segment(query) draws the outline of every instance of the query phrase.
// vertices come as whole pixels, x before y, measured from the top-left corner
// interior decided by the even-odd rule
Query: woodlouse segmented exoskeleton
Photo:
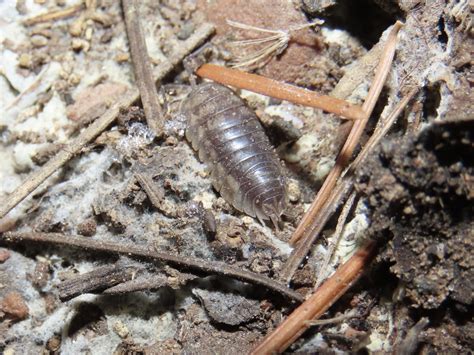
[[[227,87],[213,83],[204,83],[195,87],[181,104],[181,114],[185,116],[187,120],[186,136],[195,150],[199,151],[199,157],[211,169],[211,179],[216,190],[237,209],[253,217],[257,217],[260,221],[270,219],[276,225],[286,205],[287,195],[285,179],[282,172],[280,161],[254,112],[247,106],[243,100]]]

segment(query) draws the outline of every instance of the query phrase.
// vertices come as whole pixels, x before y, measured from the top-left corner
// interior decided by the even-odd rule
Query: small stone
[[[6,348],[3,352],[4,355],[13,355],[15,354],[15,350],[13,348],[9,347],[10,348]]]
[[[77,233],[83,236],[87,236],[88,237],[92,236],[96,233],[97,225],[96,221],[92,218],[89,218],[78,224],[77,229]]]
[[[82,30],[84,22],[84,18],[82,17],[80,17],[72,23],[69,28],[69,32],[72,36],[77,37],[78,37],[82,34]]]
[[[33,60],[32,62],[32,57],[30,54],[26,53],[22,53],[19,58],[18,61],[20,67],[25,68],[29,68],[32,66]]]
[[[40,261],[36,264],[35,268],[32,281],[33,285],[40,289],[41,289],[46,286],[49,279],[50,273],[50,266],[48,262],[46,261]]]
[[[244,216],[241,218],[243,223],[248,226],[254,222],[254,219],[251,217],[248,216]]]
[[[298,182],[295,180],[290,179],[288,183],[288,197],[290,202],[296,202],[300,199],[301,195],[301,193]]]
[[[75,86],[79,84],[81,80],[80,76],[74,73],[68,77],[68,83]]]
[[[59,337],[55,336],[54,336],[48,340],[46,345],[46,349],[50,351],[55,352],[59,350],[61,344],[61,340]]]
[[[167,137],[165,141],[165,145],[170,146],[176,146],[178,142],[177,138],[172,136],[168,136],[170,137]]]
[[[113,329],[117,335],[122,338],[126,338],[128,336],[129,332],[129,331],[125,324],[119,320],[113,324]]]
[[[0,249],[0,263],[3,263],[10,258],[11,254],[9,253],[11,252],[6,249]]]
[[[77,38],[73,38],[71,42],[71,48],[72,46],[73,50],[78,51],[82,50],[85,52],[87,52],[90,48],[90,43],[87,41],[83,39]]]
[[[100,38],[100,42],[102,43],[106,43],[110,42],[113,37],[113,33],[114,34],[112,30],[106,30],[102,36]]]
[[[130,58],[129,54],[127,53],[120,53],[115,56],[115,60],[119,63],[127,62]]]
[[[87,27],[87,29],[85,31],[85,36],[84,36],[87,41],[90,41],[92,39],[93,29],[92,27]]]
[[[48,42],[48,40],[46,37],[39,35],[35,35],[31,37],[31,43],[34,47],[38,47],[37,48],[46,46]]]
[[[0,304],[0,310],[6,314],[6,316],[14,320],[20,320],[24,319],[28,317],[29,311],[28,307],[21,294],[15,291],[11,291],[3,299]]]

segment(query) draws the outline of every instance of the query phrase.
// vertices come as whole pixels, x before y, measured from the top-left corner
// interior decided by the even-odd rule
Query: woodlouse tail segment
[[[278,223],[280,220],[280,218],[273,214],[269,216],[275,228],[276,232],[280,232],[280,229]]]
[[[285,208],[285,200],[279,199],[275,197],[269,201],[265,201],[263,205],[262,204],[262,209],[264,213],[273,224],[277,232],[281,231],[280,230],[279,225],[281,218],[280,218]]]

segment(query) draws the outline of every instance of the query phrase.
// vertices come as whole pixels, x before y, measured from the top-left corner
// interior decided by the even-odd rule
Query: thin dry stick
[[[148,274],[143,276],[140,276],[129,281],[124,282],[106,289],[101,293],[106,294],[114,295],[118,294],[123,294],[140,291],[151,290],[160,288],[169,284],[168,278],[164,275],[152,275]]]
[[[51,21],[60,19],[65,18],[71,16],[80,11],[84,9],[84,5],[82,1],[79,4],[71,6],[67,8],[49,12],[42,14],[26,19],[23,23],[24,25],[29,26],[39,23]]]
[[[141,25],[137,8],[137,4],[135,0],[122,0],[122,3],[127,33],[135,76],[135,81],[138,87],[148,126],[158,138],[163,134],[163,116],[157,93],[155,82],[153,79],[153,71]]]
[[[201,77],[206,78],[222,84],[248,90],[275,98],[289,101],[294,103],[317,108],[333,113],[348,119],[360,119],[365,117],[365,113],[360,106],[350,104],[346,101],[332,97],[318,94],[312,91],[257,75],[212,64],[203,64],[195,73]]]
[[[74,277],[63,282],[58,285],[59,297],[62,301],[66,301],[85,293],[89,293],[101,291],[130,280],[134,279],[140,268],[135,265],[108,265],[99,267],[91,271]]]
[[[417,91],[419,89],[413,89],[400,101],[392,113],[384,120],[384,124],[378,127],[349,169],[348,172],[335,187],[333,191],[322,207],[320,213],[317,214],[313,223],[314,227],[312,234],[307,238],[305,238],[300,242],[287,261],[280,276],[280,280],[290,281],[295,270],[297,269],[308,253],[312,245],[324,227],[325,224],[331,215],[352,189],[352,180],[355,170],[359,168],[362,163],[370,153],[392,126],[402,111]]]
[[[261,342],[252,352],[252,354],[266,354],[281,353],[299,337],[301,336],[310,325],[308,321],[319,317],[337,300],[349,289],[360,276],[365,267],[368,265],[375,253],[375,242],[370,242],[362,247],[345,263],[309,298],[302,304],[278,327]]]
[[[343,233],[347,218],[355,200],[356,194],[353,192],[348,199],[345,204],[338,219],[337,225],[333,237],[334,240],[331,242],[324,260],[319,272],[314,288],[316,290],[320,285],[325,278],[327,274],[327,268],[333,256],[335,250],[339,243]]]
[[[184,256],[172,255],[166,252],[155,251],[150,248],[139,247],[134,245],[108,242],[75,236],[66,235],[58,233],[12,232],[7,232],[0,235],[0,240],[8,242],[22,242],[27,241],[49,243],[79,248],[85,250],[108,253],[168,263],[207,273],[228,276],[242,281],[251,283],[265,287],[297,302],[302,302],[303,298],[300,294],[287,287],[283,284],[261,275],[231,266],[223,262],[211,261]]]
[[[336,160],[335,165],[327,177],[311,206],[305,214],[289,242],[293,244],[303,237],[307,238],[311,234],[314,227],[312,222],[326,200],[342,172],[347,165],[358,143],[363,132],[388,75],[393,59],[395,52],[398,32],[402,26],[402,23],[397,21],[388,36],[382,57],[376,71],[374,80],[369,90],[367,98],[362,107],[364,114],[363,119],[355,121],[350,133]]]
[[[20,93],[6,106],[5,110],[6,112],[18,104],[18,103],[23,97],[36,89],[40,84],[44,75],[48,70],[51,67],[48,63],[41,71],[30,85]]]
[[[351,310],[348,314],[342,314],[342,315],[331,318],[308,321],[307,324],[311,326],[320,326],[330,324],[338,323],[344,321],[348,319],[361,317],[355,310]]]
[[[354,170],[360,167],[361,163],[365,160],[369,152],[376,146],[383,136],[385,136],[389,129],[391,128],[395,121],[407,105],[416,94],[420,87],[415,87],[409,91],[407,95],[402,98],[390,115],[385,118],[380,120],[381,124],[377,126],[377,127],[372,136],[370,137],[365,146],[367,149],[362,150],[352,164],[350,169]]]
[[[0,210],[0,218],[4,217],[5,215],[39,186],[44,181],[67,162],[80,152],[83,147],[94,139],[110,125],[115,120],[119,113],[121,108],[127,108],[139,99],[139,93],[137,89],[133,89],[128,91],[108,110],[88,127],[63,150],[44,165],[39,171],[35,171],[11,194],[2,202]],[[171,55],[169,60],[159,65],[154,72],[154,76],[159,81],[175,68],[186,56],[205,41],[215,30],[210,24],[204,24]]]

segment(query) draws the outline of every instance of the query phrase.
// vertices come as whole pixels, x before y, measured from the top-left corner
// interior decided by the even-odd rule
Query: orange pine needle
[[[356,147],[363,132],[388,75],[391,64],[394,56],[397,40],[397,36],[398,32],[402,26],[402,22],[396,22],[388,36],[385,49],[376,71],[376,75],[369,91],[367,98],[362,107],[364,112],[362,119],[355,121],[350,133],[336,160],[335,165],[325,180],[315,199],[298,226],[290,240],[290,244],[294,244],[301,238],[311,232],[312,227],[312,222],[336,184],[336,182],[347,165]]]
[[[254,349],[251,354],[266,354],[281,353],[306,331],[306,329],[311,326],[308,321],[313,320],[318,318],[351,287],[360,276],[371,260],[375,253],[375,242],[370,242],[362,247],[328,279],[319,287],[315,293],[302,304]]]
[[[356,120],[365,117],[365,113],[360,106],[350,104],[346,101],[325,95],[321,95],[309,90],[261,76],[225,67],[212,64],[203,64],[195,73],[201,77],[206,78],[222,84],[244,89],[275,98],[280,99],[307,106],[321,109],[338,115],[347,119],[352,119]]]

